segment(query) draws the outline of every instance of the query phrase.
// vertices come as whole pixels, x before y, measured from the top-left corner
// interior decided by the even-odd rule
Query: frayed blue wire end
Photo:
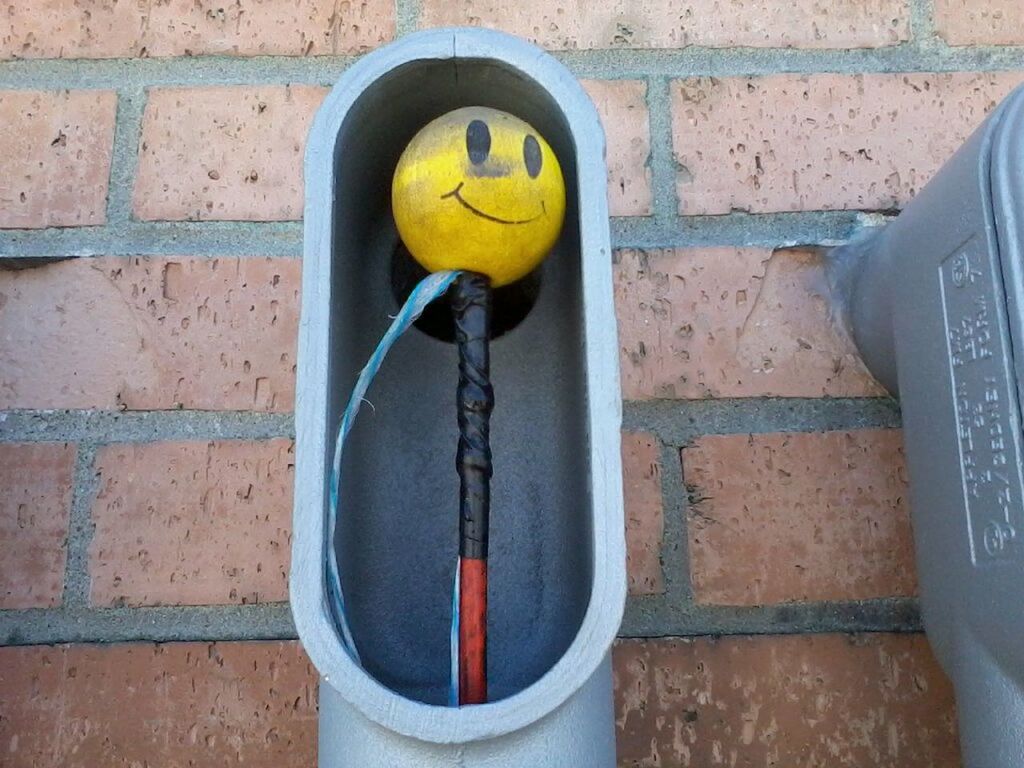
[[[335,445],[331,475],[327,527],[328,557],[327,592],[335,618],[340,628],[344,647],[355,662],[361,666],[361,661],[347,621],[337,555],[338,543],[336,539],[341,477],[342,449],[370,385],[383,363],[388,352],[400,336],[415,322],[430,303],[443,296],[460,273],[456,271],[434,273],[423,279],[413,290],[377,346],[357,380],[342,416]],[[457,627],[457,617],[453,617],[453,626]],[[457,680],[457,668],[452,678]]]

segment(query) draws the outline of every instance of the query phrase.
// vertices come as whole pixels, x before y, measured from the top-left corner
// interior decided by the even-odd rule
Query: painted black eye
[[[539,143],[533,135],[527,135],[524,140],[523,151],[525,165],[530,177],[535,179],[539,174],[542,167],[542,155]]]
[[[475,119],[469,123],[466,133],[466,142],[468,155],[472,164],[479,165],[487,159],[491,146],[491,136],[487,124],[481,120]]]

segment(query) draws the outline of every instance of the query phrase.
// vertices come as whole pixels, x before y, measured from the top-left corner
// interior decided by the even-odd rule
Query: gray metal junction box
[[[495,31],[451,29],[416,33],[366,56],[348,70],[327,97],[312,126],[306,157],[305,237],[296,416],[297,449],[291,599],[298,635],[320,674],[320,766],[615,766],[615,751],[609,650],[619,627],[626,590],[620,451],[621,402],[612,283],[603,134],[597,113],[580,85],[558,61],[529,44]],[[414,329],[397,344],[369,392],[375,410],[365,409],[347,443],[337,541],[326,540],[328,477],[338,422],[352,384],[399,305],[392,273],[400,248],[390,206],[390,183],[399,155],[416,132],[436,116],[470,104],[502,109],[527,121],[549,140],[564,170],[567,187],[566,223],[559,242],[534,279],[536,290],[525,318],[493,342],[491,368],[498,398],[492,424],[494,466],[490,569],[490,703],[460,708],[447,707],[451,590],[457,547],[457,487],[453,459],[456,436],[453,401],[456,366],[455,346]],[[363,663],[358,665],[345,651],[326,594],[327,547],[337,546],[349,623]]]
[[[1021,401],[1024,390],[1024,88],[1012,93],[892,224],[859,242],[832,251],[830,270],[836,299],[865,361],[883,384],[900,397],[909,474],[912,516],[924,622],[931,644],[956,689],[963,752],[967,768],[1019,768],[1024,765],[1024,480]]]

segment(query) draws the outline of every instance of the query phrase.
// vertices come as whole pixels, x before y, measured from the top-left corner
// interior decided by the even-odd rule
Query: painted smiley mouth
[[[464,199],[461,195],[461,190],[465,182],[460,182],[453,190],[440,196],[440,199],[454,198],[459,204],[475,215],[489,221],[500,224],[507,225],[517,225],[526,224],[534,221],[546,214],[546,205],[542,199],[541,204],[542,212],[530,218],[517,220],[512,220],[500,218],[487,213],[475,207]]]

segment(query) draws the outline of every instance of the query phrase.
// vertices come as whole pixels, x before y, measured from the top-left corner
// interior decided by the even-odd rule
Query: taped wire
[[[328,531],[328,559],[327,589],[331,606],[342,633],[343,644],[354,661],[361,665],[361,661],[346,618],[344,599],[337,556],[338,545],[336,540],[341,480],[342,449],[372,381],[380,369],[388,352],[400,336],[415,322],[430,303],[444,295],[459,274],[455,271],[432,273],[415,286],[359,375],[342,416],[335,445],[331,476],[327,525]],[[453,615],[453,626],[457,626],[457,616]]]

